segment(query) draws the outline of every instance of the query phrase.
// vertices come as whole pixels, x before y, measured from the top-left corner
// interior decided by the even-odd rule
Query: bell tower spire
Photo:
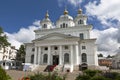
[[[65,5],[64,15],[68,14],[67,7]]]
[[[49,18],[48,9],[45,16],[45,18]]]

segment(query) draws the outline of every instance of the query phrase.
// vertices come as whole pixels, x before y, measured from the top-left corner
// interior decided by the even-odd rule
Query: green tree
[[[4,51],[3,52],[4,55],[5,49],[6,47],[10,45],[11,44],[7,41],[7,37],[4,33],[2,27],[0,27],[0,48],[3,48]],[[4,59],[4,56],[3,57]]]
[[[107,58],[112,58],[112,56],[110,55],[108,55]]]
[[[98,57],[103,57],[103,54],[99,53],[101,54],[98,54]]]
[[[17,55],[16,60],[20,61],[24,63],[25,61],[25,56],[26,52],[25,54],[25,49],[24,45],[21,45],[18,51]]]
[[[4,33],[2,27],[0,27],[0,45],[4,48],[9,45],[11,44],[7,41],[7,37]]]

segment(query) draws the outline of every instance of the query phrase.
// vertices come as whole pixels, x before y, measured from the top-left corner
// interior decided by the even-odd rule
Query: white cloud
[[[30,26],[27,27],[29,28],[22,28],[16,33],[11,33],[13,34],[5,32],[8,37],[8,41],[10,42],[12,46],[14,46],[18,49],[21,44],[31,42],[31,39],[32,41],[35,37],[35,35],[34,30],[38,29],[40,27],[39,23],[40,21],[39,20],[32,23],[34,24]]]
[[[120,44],[120,37],[119,35],[120,31],[119,26],[120,28],[120,9],[119,11],[120,5],[120,1],[118,0],[100,0],[100,3],[97,3],[97,0],[93,2],[90,2],[85,6],[86,10],[86,14],[93,17],[97,18],[97,19],[104,25],[100,27],[107,28],[107,29],[101,31],[99,30],[94,29],[91,33],[91,37],[96,37],[97,39],[96,43],[98,44],[98,51],[105,54],[105,55],[109,54],[113,55],[112,54],[118,53],[117,52],[118,47],[120,47],[119,42]]]
[[[112,21],[117,20],[120,22],[120,9],[119,11],[120,5],[120,1],[118,0],[100,0],[100,3],[98,4],[96,4],[97,2],[98,1],[90,2],[85,6],[87,14],[91,16],[93,16],[98,17],[96,18],[100,20],[102,24],[109,26],[109,27],[114,26],[112,22]]]
[[[108,28],[110,29],[102,30],[102,31],[94,29],[91,33],[91,38],[97,38],[96,45],[97,43],[98,49],[99,52],[105,54],[103,55],[110,54],[112,55],[116,53],[115,51],[117,50],[119,46],[118,41],[118,35],[120,32],[118,28]]]
[[[83,0],[58,0],[59,7],[60,6],[64,5],[62,4],[67,5],[67,3],[73,5],[75,7],[79,5],[82,1]],[[66,1],[67,1],[67,2],[66,3]]]

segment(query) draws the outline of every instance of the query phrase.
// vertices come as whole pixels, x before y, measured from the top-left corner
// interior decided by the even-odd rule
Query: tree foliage
[[[103,57],[103,54],[99,53],[101,54],[98,54],[98,57]]]
[[[25,54],[25,49],[24,45],[21,45],[19,49],[17,54],[17,58],[15,58],[19,61],[23,62],[24,64],[25,60],[25,56],[26,52]]]
[[[7,41],[7,37],[4,33],[2,27],[0,27],[0,45],[2,45],[4,47],[9,45],[11,44]]]
[[[107,58],[112,58],[112,56],[110,55],[108,55]]]

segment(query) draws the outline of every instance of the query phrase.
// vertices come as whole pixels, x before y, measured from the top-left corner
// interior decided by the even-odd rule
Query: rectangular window
[[[84,34],[82,33],[80,33],[79,37],[80,35],[80,39],[84,39]]]
[[[64,46],[64,49],[67,50],[68,48],[68,46]]]
[[[82,49],[86,49],[86,46],[82,46]]]

